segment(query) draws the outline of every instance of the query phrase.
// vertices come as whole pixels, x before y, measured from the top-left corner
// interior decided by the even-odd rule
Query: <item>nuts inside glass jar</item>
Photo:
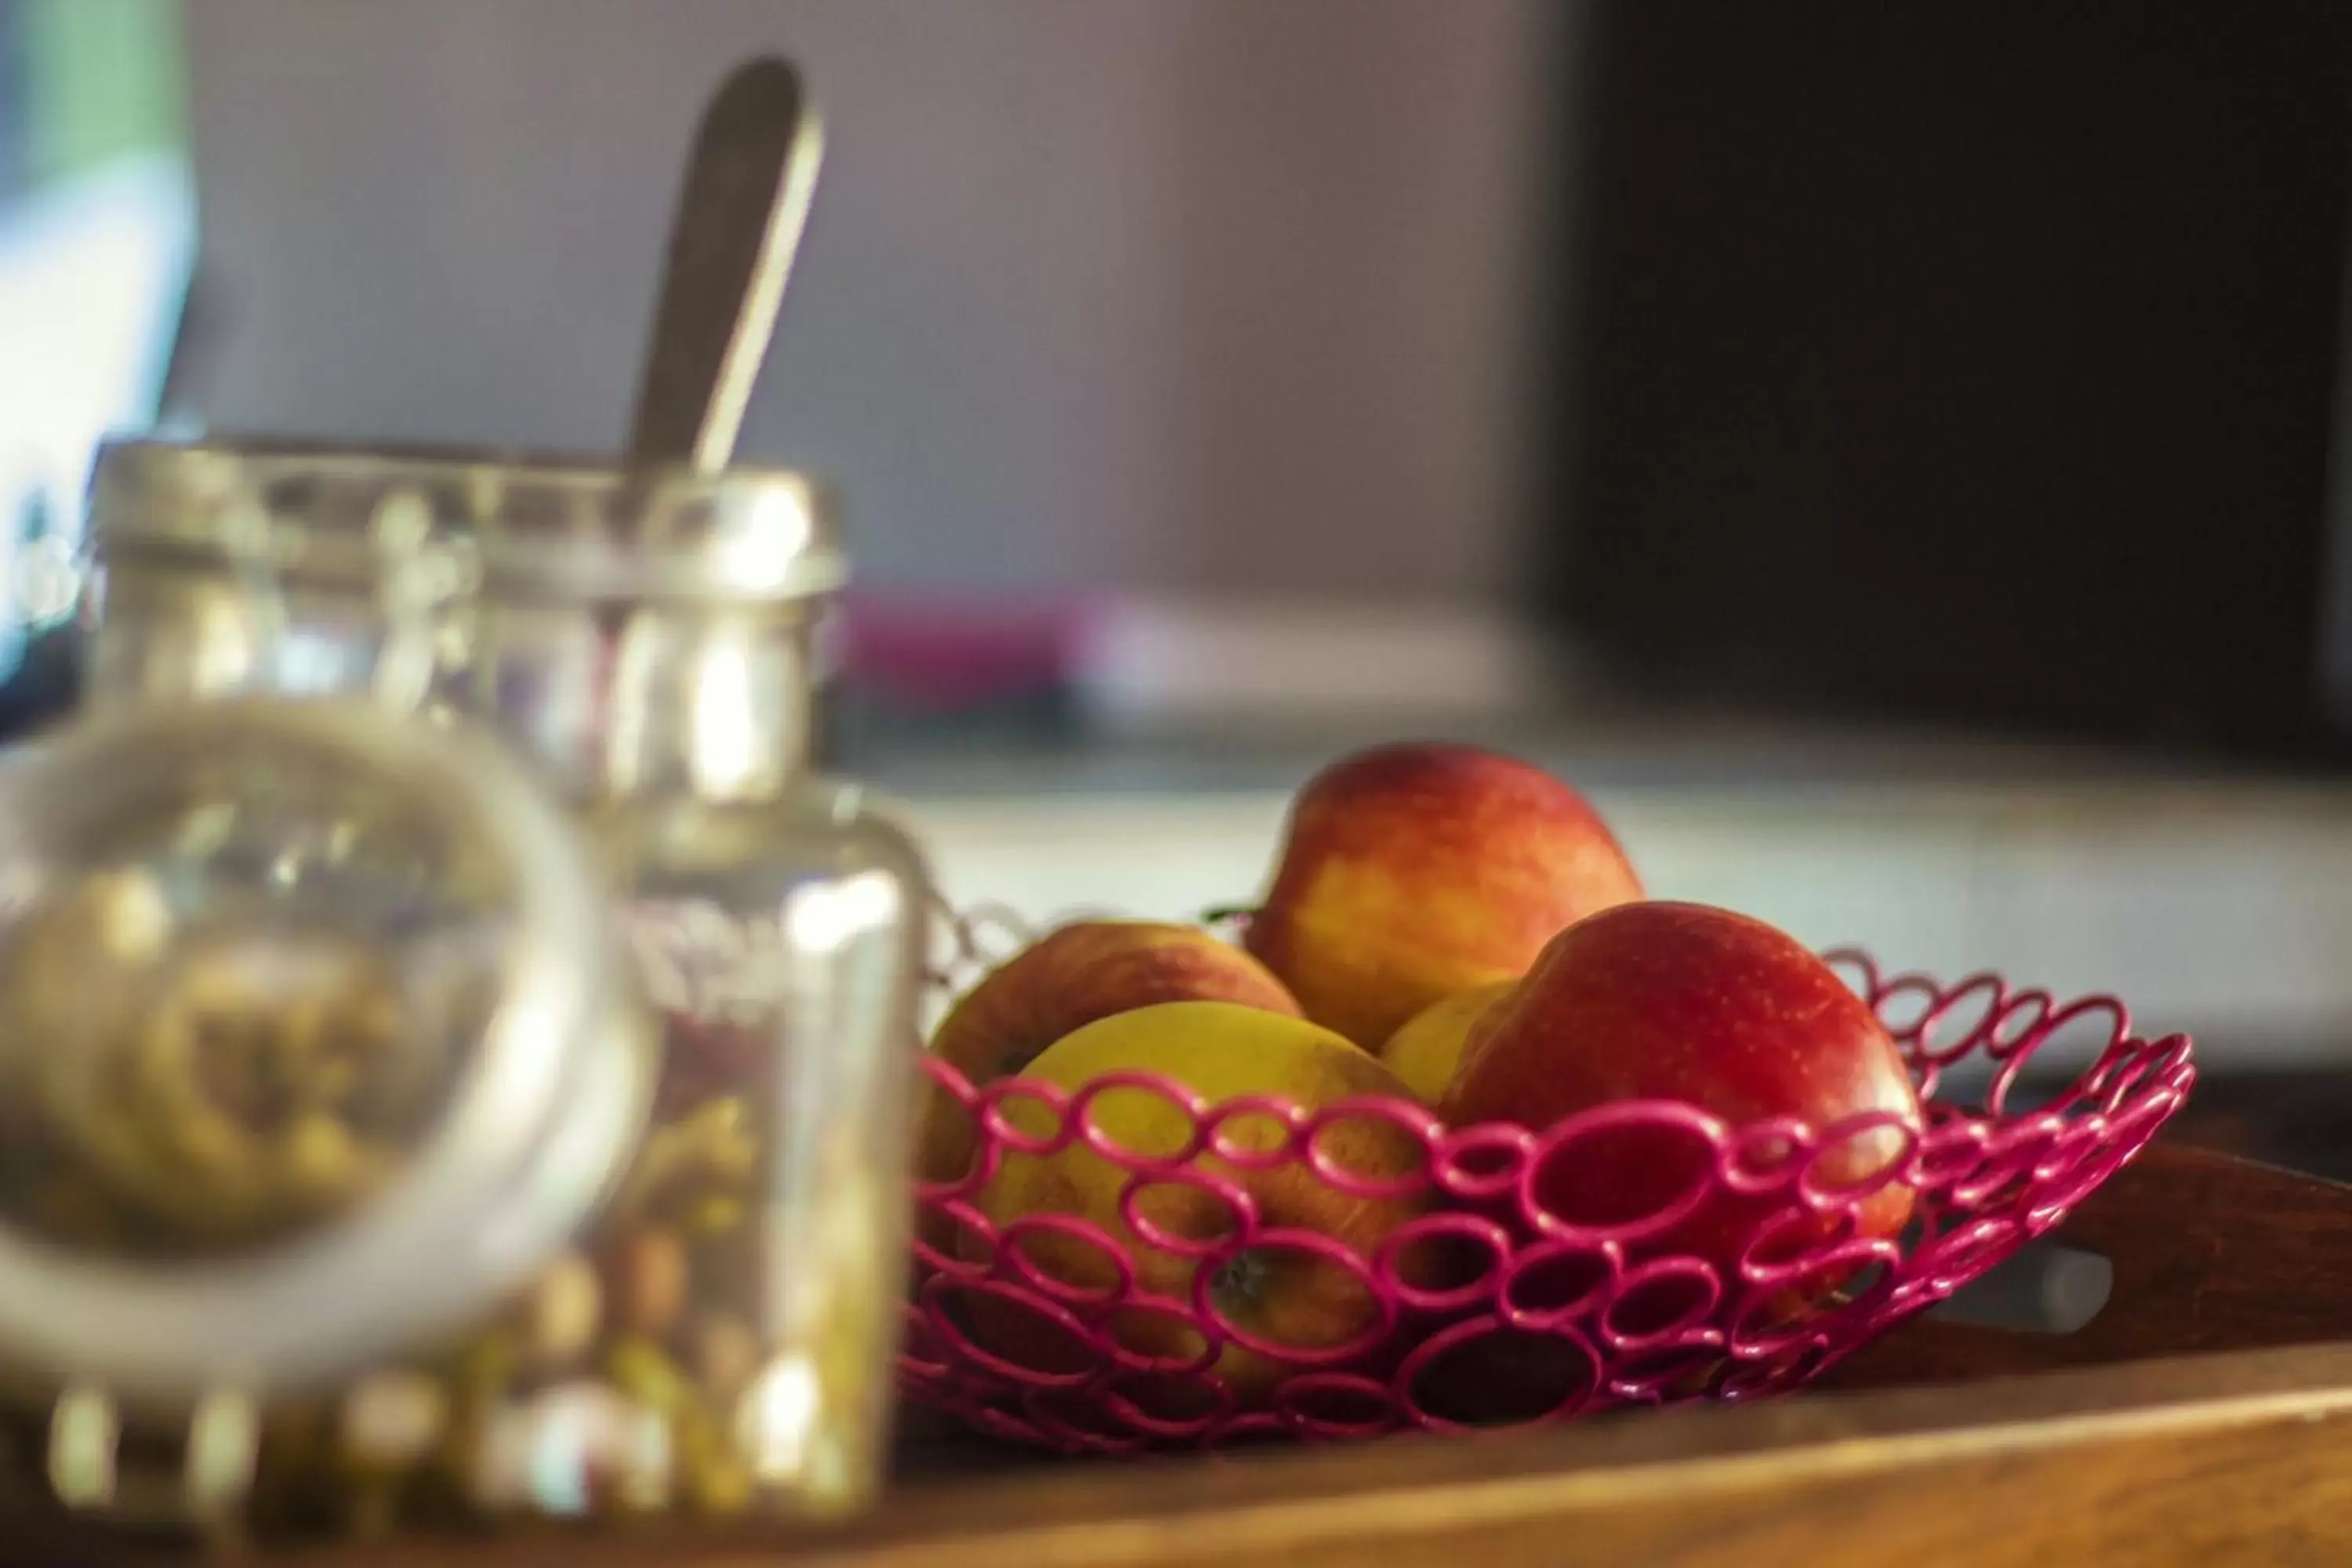
[[[335,927],[260,917],[181,921],[157,876],[137,870],[99,873],[26,918],[0,956],[0,1092],[10,1101],[0,1163],[0,1200],[20,1222],[62,1244],[166,1256],[222,1253],[273,1242],[350,1210],[383,1184],[437,1105],[446,1079],[426,1014],[387,955]]]
[[[307,1411],[281,1414],[264,1449],[262,1495],[277,1521],[310,1521],[362,1532],[449,1514],[611,1514],[660,1509],[723,1515],[750,1506],[756,1481],[736,1434],[738,1406],[764,1358],[759,1325],[762,1273],[751,1200],[758,1152],[742,1093],[718,1095],[677,1112],[653,1131],[593,1237],[546,1265],[493,1322],[438,1355],[358,1380]]]

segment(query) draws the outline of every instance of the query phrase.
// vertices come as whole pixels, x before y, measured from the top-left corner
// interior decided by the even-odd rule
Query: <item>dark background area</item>
[[[1250,658],[1288,719],[1322,700],[1318,679],[1380,665],[1379,634],[1295,656],[1285,637],[1329,605],[1373,629],[1429,612],[1439,645],[1467,626],[1469,687],[1523,637],[1564,642],[1585,679],[1506,698],[1686,710],[2121,742],[2152,752],[2352,766],[2352,572],[2330,474],[2341,434],[2346,235],[2352,226],[2352,8],[2318,0],[2092,5],[1466,0],[1440,13],[1394,0],[1244,9],[1180,0],[1082,8],[1017,0],[916,35],[921,4],[714,0],[675,26],[614,3],[562,9],[580,26],[545,53],[547,1],[328,12],[286,0],[220,0],[185,16],[204,269],[173,386],[194,423],[334,437],[608,448],[631,384],[679,143],[714,73],[757,47],[799,52],[838,110],[834,166],[743,455],[837,470],[856,501],[862,602],[846,697],[865,752],[1001,736],[1084,745],[1099,710],[1084,629],[1099,598],[1136,595],[1208,622],[1143,658],[1145,683],[1218,648],[1222,615],[1279,633]],[[100,12],[176,39],[158,0],[0,0],[0,99],[43,58],[56,104],[106,80]],[[0,699],[0,721],[57,701],[50,648]],[[34,145],[22,117],[0,112],[0,195]],[[992,660],[1001,681],[944,679]],[[1431,661],[1396,653],[1399,687]]]
[[[1561,416],[1541,553],[1545,603],[1606,654],[1613,677],[1646,692],[2346,762],[2352,729],[2331,703],[2329,632],[2352,602],[2328,577],[2339,543],[2328,494],[2331,447],[2345,426],[2338,396],[2352,134],[2352,8],[2329,4],[1895,6],[1854,0],[1758,5],[1613,0],[1592,12],[1574,97],[1574,302],[1562,322]]]

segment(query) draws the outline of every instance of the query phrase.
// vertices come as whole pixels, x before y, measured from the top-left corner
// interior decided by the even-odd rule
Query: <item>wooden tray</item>
[[[832,1531],[667,1530],[351,1549],[272,1559],[310,1568],[742,1568],[824,1563],[848,1568],[1160,1568],[1326,1563],[1351,1568],[1595,1563],[1781,1565],[1925,1561],[2044,1565],[2352,1562],[2352,1189],[2198,1150],[2159,1144],[2113,1180],[2064,1229],[2066,1241],[2112,1258],[2115,1286],[2105,1310],[2065,1337],[1919,1321],[1845,1363],[1816,1393],[1761,1405],[1624,1415],[1536,1434],[1460,1440],[1406,1437],[1351,1447],[1127,1462],[1045,1461],[915,1421],[902,1444],[902,1476],[887,1507],[856,1524]],[[47,1534],[0,1544],[0,1562],[62,1568],[135,1561]]]

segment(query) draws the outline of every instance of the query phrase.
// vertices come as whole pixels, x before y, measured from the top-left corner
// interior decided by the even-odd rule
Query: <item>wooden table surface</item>
[[[916,1423],[903,1444],[904,1474],[881,1510],[837,1531],[683,1529],[349,1548],[272,1560],[313,1568],[511,1568],[556,1561],[575,1568],[757,1568],[822,1563],[849,1568],[1166,1568],[1318,1563],[1376,1568],[1516,1568],[1534,1564],[1798,1565],[1922,1562],[1999,1564],[2352,1563],[2352,1190],[2189,1148],[2158,1146],[2108,1184],[2064,1229],[2066,1239],[2115,1260],[2110,1303],[2084,1330],[2063,1337],[1917,1321],[1841,1366],[1818,1392],[1759,1405],[1628,1413],[1544,1431],[1139,1461],[1046,1461]],[[83,1557],[47,1540],[0,1544],[0,1563],[59,1568],[126,1557]]]

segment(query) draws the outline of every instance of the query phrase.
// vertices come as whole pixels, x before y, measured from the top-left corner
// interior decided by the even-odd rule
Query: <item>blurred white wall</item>
[[[2146,777],[1992,785],[1914,781],[1621,784],[1592,792],[1655,895],[1721,904],[1769,920],[1817,947],[1864,942],[1891,973],[1921,967],[1948,984],[1983,968],[2065,1000],[2103,992],[2123,996],[2145,1032],[2197,1031],[2200,1060],[2229,1068],[2341,1060],[2352,1005],[2352,803],[2332,787],[2268,781],[2162,783]],[[944,893],[958,907],[1001,903],[1034,926],[1082,909],[1177,920],[1260,894],[1290,800],[1279,791],[1183,795],[916,796],[910,807]],[[2070,1047],[2041,1058],[2086,1065]]]
[[[849,486],[864,580],[902,585],[1100,586],[1154,593],[1463,603],[1496,598],[1512,572],[1535,231],[1554,187],[1547,155],[1568,72],[1562,7],[1517,0],[205,0],[190,7],[194,121],[206,258],[229,321],[203,409],[215,427],[599,448],[623,430],[679,163],[704,95],[740,57],[777,47],[801,58],[829,113],[827,178],[742,455],[824,467]]]

